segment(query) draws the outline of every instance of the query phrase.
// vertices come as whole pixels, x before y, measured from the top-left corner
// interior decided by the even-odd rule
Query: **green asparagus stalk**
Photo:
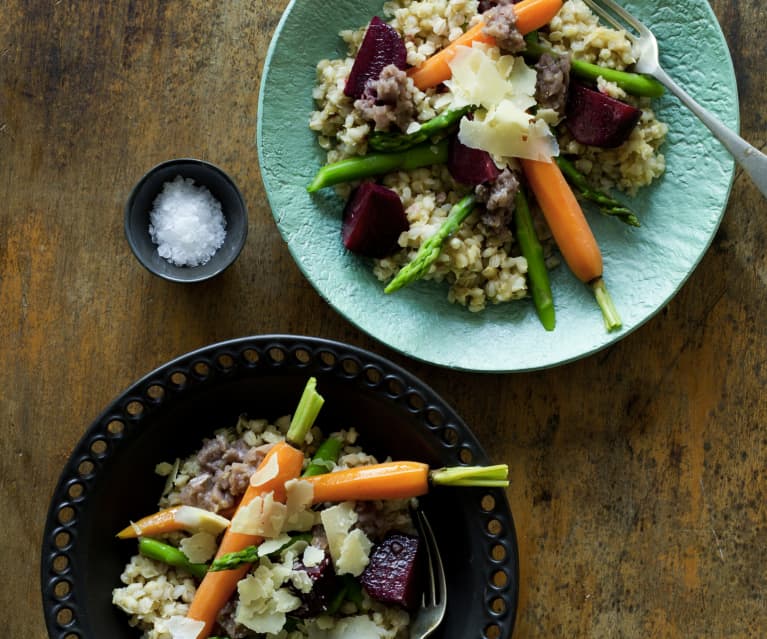
[[[516,195],[514,216],[515,220],[516,238],[520,246],[522,254],[527,262],[527,272],[531,294],[538,316],[542,324],[547,331],[553,331],[556,323],[555,311],[548,270],[545,263],[543,249],[536,235],[526,197],[520,188]]]
[[[635,213],[629,208],[605,193],[590,186],[585,176],[579,172],[573,163],[562,155],[555,160],[568,181],[577,191],[582,198],[595,203],[603,214],[616,217],[628,225],[639,227],[640,223]]]
[[[395,133],[379,131],[374,132],[369,136],[368,144],[371,149],[385,152],[402,151],[433,138],[438,135],[448,132],[462,117],[477,108],[473,106],[468,106],[458,109],[448,110],[426,122],[422,124],[419,129],[411,133]]]
[[[318,475],[332,471],[343,444],[341,440],[335,437],[329,437],[321,443],[303,474],[304,477]]]
[[[306,384],[286,435],[286,440],[290,443],[299,447],[303,445],[308,431],[310,430],[318,414],[324,403],[324,399],[316,390],[317,379],[311,376]]]
[[[385,293],[391,293],[417,280],[427,273],[430,267],[439,256],[444,241],[459,228],[462,223],[470,214],[475,206],[475,198],[474,193],[467,195],[451,208],[446,219],[436,233],[422,244],[414,259],[403,267],[385,288]]]
[[[181,550],[175,547],[151,538],[143,537],[139,537],[138,544],[139,553],[144,556],[177,568],[185,570],[200,580],[204,577],[208,569],[207,564],[192,563]]]
[[[325,165],[316,174],[307,191],[314,192],[323,188],[341,183],[359,180],[364,178],[382,175],[398,170],[406,171],[437,164],[446,164],[448,157],[448,140],[444,139],[434,144],[428,143],[423,143],[406,150],[393,153],[373,153],[362,156],[351,157],[335,163]]]
[[[601,76],[606,80],[614,83],[628,93],[635,96],[656,98],[662,96],[666,90],[662,84],[650,76],[646,75],[612,69],[576,59],[571,59],[571,73],[578,78],[594,82]],[[561,54],[541,45],[533,39],[527,39],[527,45],[523,55],[530,59],[536,60],[546,53],[556,56]]]
[[[212,562],[209,568],[210,571],[216,571],[231,570],[245,564],[250,564],[258,562],[260,558],[258,545],[250,545],[239,551],[235,551],[221,555]],[[299,541],[311,542],[311,535],[308,533],[301,533],[291,536],[291,540],[270,554],[276,554],[281,552],[293,544]]]

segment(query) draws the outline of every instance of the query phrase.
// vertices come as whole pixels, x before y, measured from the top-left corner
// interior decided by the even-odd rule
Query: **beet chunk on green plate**
[[[369,562],[361,576],[360,581],[371,598],[386,603],[398,604],[411,610],[419,606],[422,592],[421,539],[417,536],[392,531],[372,551]]]

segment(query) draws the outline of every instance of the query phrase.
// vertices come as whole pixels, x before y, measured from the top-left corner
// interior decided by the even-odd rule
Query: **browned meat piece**
[[[383,69],[378,79],[368,81],[362,97],[354,102],[354,107],[360,111],[364,119],[374,123],[376,130],[388,130],[391,124],[395,124],[399,129],[404,131],[413,118],[415,111],[415,107],[412,88],[409,86],[407,74],[392,64]]]
[[[500,3],[489,9],[483,15],[485,26],[482,32],[494,38],[499,48],[508,53],[516,53],[525,49],[526,45],[524,38],[516,27],[516,14],[512,3]]]
[[[534,67],[537,71],[536,88],[536,100],[539,106],[553,109],[560,115],[564,115],[568,94],[569,79],[571,63],[568,55],[554,56],[548,53],[544,53]]]
[[[205,441],[197,456],[197,461],[200,466],[200,473],[181,490],[180,499],[182,503],[199,507],[216,512],[228,509],[234,506],[237,498],[245,492],[250,478],[265,454],[263,449],[249,447],[241,438],[231,443],[220,435]]]
[[[517,176],[508,168],[503,170],[493,182],[486,184],[478,185],[475,189],[477,200],[485,205],[485,210],[480,219],[489,229],[501,234],[505,233],[513,215],[515,198],[520,186]]]

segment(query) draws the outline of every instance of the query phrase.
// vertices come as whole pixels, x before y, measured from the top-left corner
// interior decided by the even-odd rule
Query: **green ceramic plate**
[[[551,367],[589,355],[622,339],[658,312],[682,286],[708,248],[724,212],[733,178],[734,161],[701,123],[672,96],[665,96],[656,103],[657,116],[671,125],[664,150],[668,170],[658,183],[642,191],[632,204],[644,224],[638,230],[589,210],[590,222],[603,252],[605,280],[623,320],[623,330],[607,334],[591,291],[574,278],[564,265],[551,274],[558,322],[555,332],[544,331],[529,300],[497,305],[477,314],[448,302],[444,285],[424,281],[387,296],[367,261],[344,250],[340,235],[343,202],[329,189],[310,195],[305,189],[325,157],[307,123],[313,107],[312,95],[317,61],[346,54],[338,31],[364,25],[383,8],[381,0],[293,0],[281,19],[267,55],[259,98],[258,143],[262,175],[276,224],[301,270],[324,299],[348,320],[378,340],[411,357],[445,367],[472,371],[515,372]],[[720,116],[733,129],[739,128],[737,88],[728,48],[707,0],[678,0],[674,1],[632,0],[624,5],[654,29],[658,37],[664,66],[699,102]]]

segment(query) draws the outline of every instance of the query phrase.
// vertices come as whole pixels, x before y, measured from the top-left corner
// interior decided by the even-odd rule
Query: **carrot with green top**
[[[286,481],[300,477],[305,455],[298,447],[305,443],[306,436],[324,403],[324,399],[316,390],[317,379],[310,377],[304,388],[284,441],[274,444],[256,469],[232,519],[232,523],[223,536],[216,555],[216,559],[228,554],[238,552],[250,546],[256,546],[264,540],[262,536],[237,531],[237,515],[255,499],[272,493],[274,501],[284,503],[286,499]],[[237,584],[247,573],[252,564],[246,563],[231,570],[209,571],[198,587],[186,617],[204,624],[195,639],[208,639],[215,624],[217,615],[235,591]]]
[[[456,54],[459,46],[471,47],[475,43],[485,43],[491,46],[495,44],[495,39],[484,32],[485,22],[479,22],[454,41],[450,42],[447,46],[415,67],[407,71],[417,88],[424,90],[436,86],[450,78],[452,74],[449,64]],[[558,12],[562,8],[563,0],[523,0],[513,6],[516,17],[516,27],[523,36],[547,24]]]
[[[521,160],[524,173],[566,263],[576,277],[591,287],[594,292],[608,332],[621,327],[621,321],[604,283],[602,254],[580,206],[574,194],[556,162],[548,162],[529,160]]]
[[[504,464],[489,466],[461,466],[431,470],[427,464],[413,461],[394,461],[377,464],[354,467],[314,476],[301,478],[312,484],[314,490],[313,503],[394,499],[404,499],[421,496],[427,493],[432,485],[459,486],[508,487],[508,467]]]
[[[289,480],[300,476],[304,459],[303,453],[283,440],[272,447],[259,465],[238,507],[238,513],[256,498],[273,492],[275,501],[285,502],[286,497],[285,483]],[[187,614],[188,618],[205,623],[203,628],[197,635],[197,639],[207,639],[212,631],[218,614],[234,592],[238,583],[249,570],[251,564],[245,564],[235,569],[206,573],[195,594]],[[260,544],[263,540],[261,536],[234,531],[231,526],[226,531],[219,546],[216,557],[242,550],[248,546]]]

